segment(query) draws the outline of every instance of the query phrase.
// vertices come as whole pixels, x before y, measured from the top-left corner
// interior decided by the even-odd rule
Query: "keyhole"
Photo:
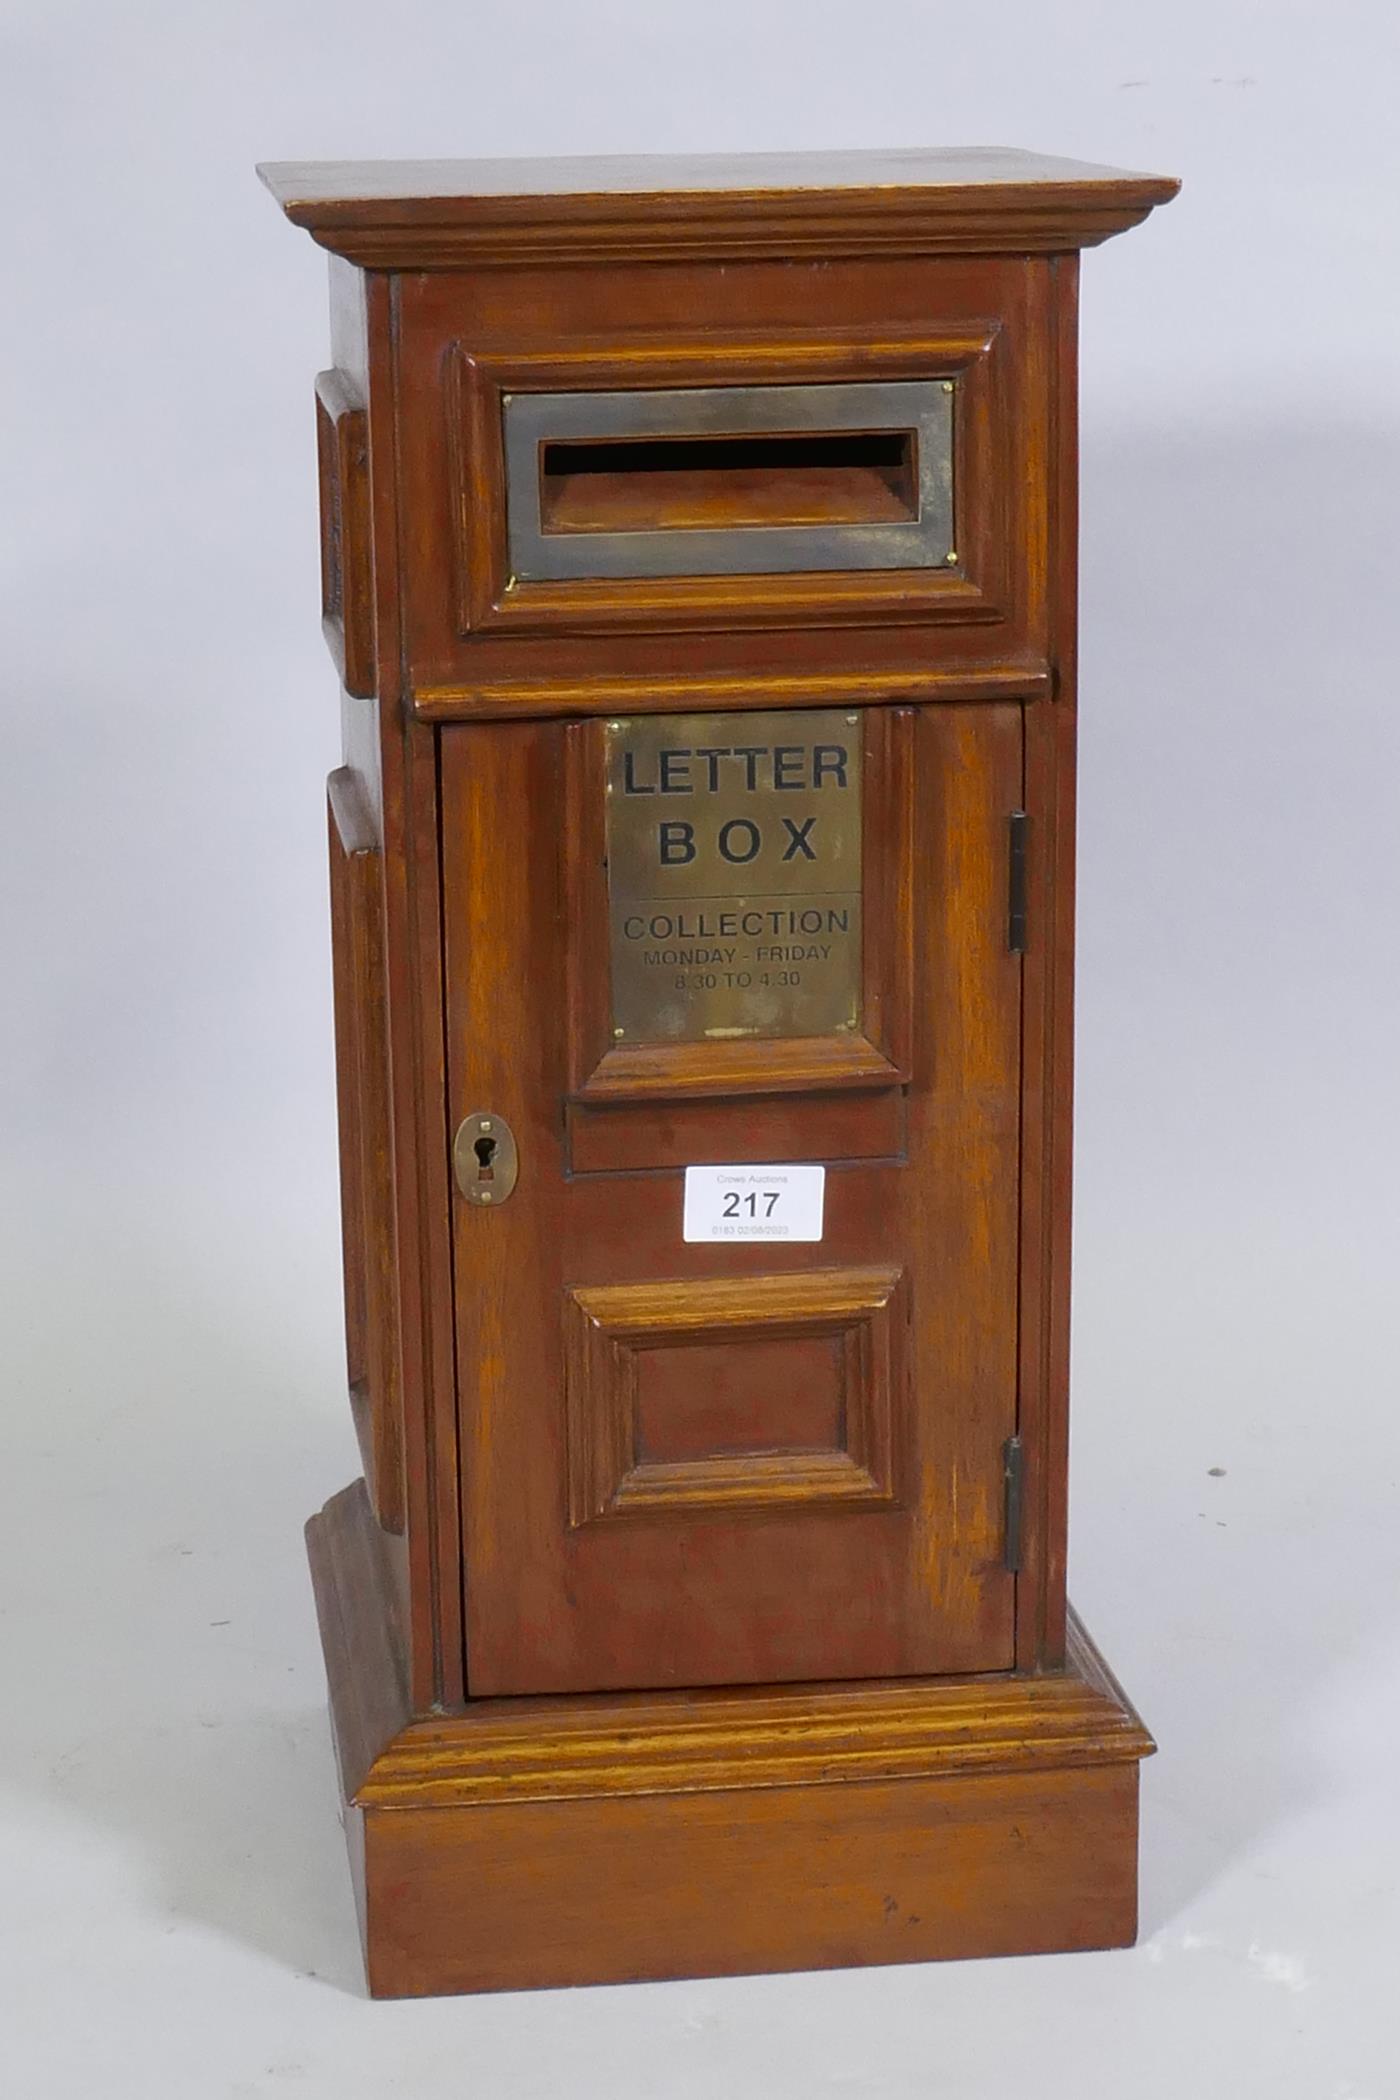
[[[453,1141],[453,1170],[458,1191],[468,1203],[488,1209],[506,1203],[517,1184],[518,1162],[514,1134],[505,1119],[493,1112],[468,1114],[459,1125]]]

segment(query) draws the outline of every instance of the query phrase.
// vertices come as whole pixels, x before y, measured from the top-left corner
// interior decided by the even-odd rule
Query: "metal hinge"
[[[1003,1445],[1004,1522],[1003,1560],[1008,1572],[1020,1572],[1022,1560],[1022,1521],[1024,1464],[1022,1443],[1019,1435],[1012,1435]]]
[[[1027,848],[1028,818],[1024,809],[1011,812],[1008,821],[1008,907],[1007,934],[1009,951],[1015,954],[1024,954],[1027,949]]]

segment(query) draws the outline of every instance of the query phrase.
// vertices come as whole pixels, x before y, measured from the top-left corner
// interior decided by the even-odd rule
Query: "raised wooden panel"
[[[453,345],[444,426],[455,483],[455,618],[458,632],[590,631],[716,625],[730,629],[806,619],[882,615],[905,621],[997,622],[1004,619],[1011,558],[1001,484],[1014,470],[1004,425],[1001,363],[1007,354],[1000,319],[976,316],[939,332],[895,332],[879,343],[839,333],[772,338],[714,335],[647,341],[632,336],[506,356],[473,350],[464,338]],[[507,477],[502,435],[507,396],[736,387],[834,386],[874,380],[941,380],[953,391],[954,549],[945,568],[838,569],[778,574],[742,573],[740,549],[731,574],[523,580],[512,573],[507,541]]]
[[[367,413],[354,397],[344,374],[334,370],[320,374],[316,382],[323,630],[347,692],[356,697],[372,696],[376,689],[374,636],[373,563],[370,528]]]
[[[404,1522],[402,1415],[399,1368],[382,905],[379,890],[381,864],[367,807],[355,774],[344,767],[331,776],[328,787],[336,1057],[340,1142],[343,1264],[348,1382],[353,1416],[371,1498],[379,1522],[389,1531],[401,1532]]]
[[[833,1503],[894,1503],[894,1427],[906,1403],[905,1305],[900,1271],[880,1268],[572,1289],[566,1299],[565,1373],[568,1419],[570,1520],[574,1526],[625,1516],[665,1516],[685,1510],[798,1509]]]

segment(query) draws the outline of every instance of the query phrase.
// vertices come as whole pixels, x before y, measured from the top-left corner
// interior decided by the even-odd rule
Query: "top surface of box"
[[[655,252],[788,252],[875,243],[888,252],[1044,251],[1089,246],[1131,226],[1177,191],[1174,179],[1022,151],[990,147],[728,155],[267,163],[258,172],[293,222],[310,230],[319,243],[367,266],[421,268],[542,258],[566,240],[571,258]]]

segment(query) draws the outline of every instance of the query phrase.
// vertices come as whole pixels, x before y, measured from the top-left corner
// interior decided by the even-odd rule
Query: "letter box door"
[[[987,704],[469,725],[442,733],[449,1142],[458,1135],[454,1233],[468,1681],[474,1695],[1001,1670],[1012,1666],[1014,1586],[1003,1543],[1004,1441],[1015,1432],[1020,961],[1008,948],[1007,820],[1022,798],[1021,709]],[[819,1165],[825,1172],[819,1239],[685,1237],[686,1166]]]

